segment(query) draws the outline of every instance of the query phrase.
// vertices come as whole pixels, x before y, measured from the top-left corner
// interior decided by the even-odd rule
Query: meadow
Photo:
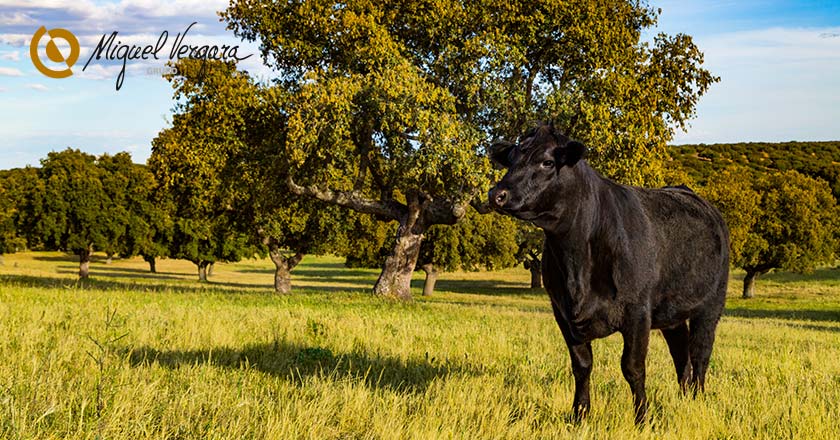
[[[91,266],[91,281],[76,282],[77,264],[72,256],[47,252],[4,255],[0,273],[0,439],[134,439],[437,438],[658,438],[669,439],[744,438],[840,439],[840,270],[825,267],[808,276],[774,272],[759,279],[755,299],[739,299],[741,272],[734,273],[707,380],[707,392],[695,399],[680,394],[664,339],[658,334],[652,335],[648,366],[649,423],[638,429],[633,424],[630,391],[620,372],[621,336],[594,341],[595,363],[592,379],[592,414],[578,424],[570,416],[573,385],[567,352],[543,291],[528,289],[529,272],[521,268],[492,272],[442,274],[436,294],[422,298],[420,273],[415,279],[413,303],[393,303],[369,295],[377,270],[345,269],[338,257],[307,257],[293,273],[294,295],[273,295],[271,262],[254,260],[216,266],[210,283],[198,284],[194,265],[184,261],[160,260],[157,274],[150,274],[142,259],[124,259],[106,265],[98,254]]]

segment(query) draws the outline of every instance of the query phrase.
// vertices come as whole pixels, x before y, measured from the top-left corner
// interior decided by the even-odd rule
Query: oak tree
[[[211,222],[226,225],[227,233],[235,235],[257,254],[268,255],[275,266],[274,288],[277,292],[288,293],[291,288],[291,271],[301,260],[305,254],[326,252],[341,235],[343,225],[337,208],[290,193],[286,187],[283,169],[286,161],[282,149],[286,136],[286,116],[279,110],[288,94],[281,88],[258,84],[246,72],[237,70],[233,64],[183,59],[177,66],[177,73],[168,77],[173,84],[177,105],[172,127],[161,133],[155,144],[154,164],[159,176],[180,203],[184,202],[184,189],[192,187],[191,194],[201,191],[201,200],[191,201],[198,209],[193,218],[194,223]]]
[[[79,256],[79,277],[84,279],[89,277],[89,266],[94,249],[106,246],[108,236],[112,233],[113,225],[108,219],[103,219],[102,212],[111,212],[112,204],[103,186],[101,179],[101,170],[96,164],[95,156],[69,148],[60,152],[50,152],[46,158],[42,159],[39,174],[44,183],[43,209],[38,217],[36,229],[45,246],[49,249],[69,251]]]
[[[655,24],[658,13],[642,2],[613,0],[604,2],[498,1],[273,2],[238,0],[221,15],[238,36],[259,42],[264,62],[278,71],[282,85],[292,94],[282,111],[289,116],[284,154],[292,160],[287,182],[291,191],[398,223],[394,246],[373,291],[379,294],[405,299],[410,297],[410,281],[424,235],[433,225],[452,225],[463,217],[466,205],[489,187],[491,172],[483,149],[495,137],[513,138],[536,119],[553,119],[591,146],[591,161],[604,173],[630,183],[657,181],[658,162],[673,131],[692,116],[697,99],[716,78],[700,67],[703,56],[687,35],[657,35],[650,44],[641,40],[642,32]]]
[[[836,246],[837,206],[828,184],[822,180],[809,177],[795,171],[762,173],[749,171],[743,168],[733,168],[721,171],[711,176],[702,194],[720,209],[730,230],[732,264],[745,270],[742,297],[747,298],[754,296],[754,283],[757,276],[773,269],[809,272],[818,264],[833,261]]]

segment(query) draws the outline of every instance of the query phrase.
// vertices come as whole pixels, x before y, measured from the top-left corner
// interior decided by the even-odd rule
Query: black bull
[[[592,367],[591,341],[620,331],[624,341],[621,368],[633,394],[636,424],[644,421],[646,416],[645,363],[651,329],[660,329],[670,350],[681,389],[703,390],[718,321],[724,307],[729,267],[729,235],[724,220],[714,207],[684,186],[649,189],[621,185],[603,178],[582,160],[585,146],[569,139],[550,126],[542,126],[523,135],[518,145],[502,143],[494,145],[491,158],[509,171],[489,193],[490,203],[496,210],[533,223],[545,231],[542,272],[556,320],[569,349],[575,384],[573,410],[576,417],[584,415],[590,407],[589,379]]]

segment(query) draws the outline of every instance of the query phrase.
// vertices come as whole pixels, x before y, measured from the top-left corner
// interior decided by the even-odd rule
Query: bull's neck
[[[565,207],[564,212],[557,214],[555,221],[551,224],[543,227],[548,239],[554,247],[571,248],[587,245],[593,241],[598,241],[599,231],[607,224],[620,220],[613,217],[609,209],[602,209],[614,195],[614,191],[623,191],[623,187],[604,178],[584,161],[580,161],[573,168],[578,185],[576,191],[576,203],[572,206]]]

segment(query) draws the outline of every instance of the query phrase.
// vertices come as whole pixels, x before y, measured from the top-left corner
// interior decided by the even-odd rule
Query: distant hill
[[[828,141],[826,142],[795,142],[773,143],[756,142],[727,144],[718,144],[676,145],[669,148],[672,157],[698,184],[704,184],[709,175],[716,171],[732,165],[741,165],[757,171],[778,170],[784,171],[792,169],[807,175],[824,179],[829,183],[836,198],[840,199],[840,141]]]

